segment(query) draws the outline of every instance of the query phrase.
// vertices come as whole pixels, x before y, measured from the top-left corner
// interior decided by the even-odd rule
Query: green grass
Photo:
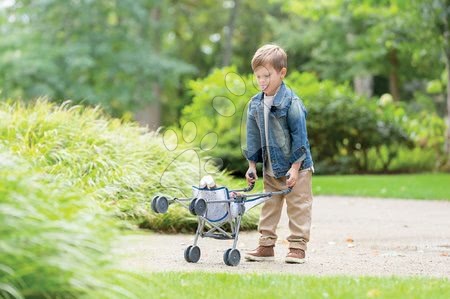
[[[450,200],[450,174],[439,173],[439,174],[430,173],[426,174],[388,175],[351,175],[327,176],[315,175],[313,178],[313,193],[316,195],[338,195],[357,196],[410,199],[427,199]]]
[[[151,298],[277,298],[346,298],[442,298],[450,298],[450,285],[448,279],[437,279],[418,277],[409,278],[391,277],[347,277],[343,276],[331,277],[317,277],[293,275],[261,274],[244,274],[208,273],[202,272],[184,273],[172,272],[168,273],[156,273],[148,275]]]
[[[313,175],[313,195],[333,195],[354,196],[407,199],[422,199],[445,200],[450,200],[450,173],[428,173],[424,174],[378,175]],[[258,178],[254,191],[263,191],[262,177]],[[231,182],[232,186],[245,184],[245,180],[241,178],[236,178]]]

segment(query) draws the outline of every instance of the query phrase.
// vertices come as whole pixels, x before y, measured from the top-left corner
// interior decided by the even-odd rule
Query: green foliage
[[[196,137],[191,142],[184,142],[184,146],[207,149],[202,155],[220,159],[215,163],[225,165],[230,172],[242,171],[242,167],[246,167],[246,162],[242,155],[241,148],[243,144],[241,137],[245,131],[246,107],[250,98],[256,91],[251,82],[251,76],[240,76],[234,67],[213,70],[215,71],[205,78],[190,82],[189,87],[193,96],[192,104],[184,107],[177,131],[179,136],[192,135]],[[204,136],[213,136],[217,141],[214,147],[214,139],[211,143],[213,147],[207,145],[209,139]],[[191,138],[178,138],[181,140],[190,141]],[[192,130],[196,131],[196,135],[190,134]],[[193,125],[185,125],[193,123]]]
[[[173,208],[167,215],[155,215],[149,208],[149,201],[155,193],[189,193],[191,184],[198,184],[199,165],[167,149],[158,135],[151,133],[133,123],[125,123],[117,119],[111,119],[97,109],[66,105],[56,106],[45,101],[39,101],[32,105],[24,105],[20,103],[0,103],[0,230],[0,296],[7,298],[143,298],[147,296],[145,281],[139,276],[123,272],[111,266],[110,243],[117,234],[120,223],[112,215],[117,215],[143,226],[162,231],[192,231],[194,223],[185,208]],[[243,228],[255,228],[255,215],[245,218]],[[225,175],[221,181],[228,181]]]
[[[210,73],[214,68],[223,66],[229,43],[233,52],[231,62],[239,72],[248,73],[250,56],[261,44],[271,41],[279,42],[289,52],[289,69],[316,73],[320,79],[329,79],[342,83],[364,78],[374,78],[374,93],[380,95],[394,88],[387,83],[392,78],[391,85],[399,85],[401,100],[412,103],[418,98],[413,96],[417,91],[433,93],[433,103],[442,117],[445,112],[445,86],[448,80],[440,80],[450,53],[445,31],[448,26],[445,0],[421,1],[392,0],[388,1],[348,1],[340,0],[318,1],[311,0],[297,1],[263,0],[256,3],[250,0],[230,1],[149,0],[99,1],[71,1],[67,3],[55,0],[40,1],[18,0],[4,2],[0,7],[0,21],[2,37],[0,44],[0,97],[30,99],[43,95],[57,101],[69,99],[95,105],[100,103],[104,109],[117,115],[130,115],[128,111],[136,112],[151,102],[162,101],[162,123],[168,125],[178,121],[181,108],[191,100],[182,83]]]
[[[117,119],[110,119],[99,110],[74,106],[65,105],[58,107],[47,102],[39,101],[35,105],[25,106],[19,103],[1,106],[0,134],[4,144],[16,153],[25,158],[47,173],[61,177],[68,184],[93,196],[106,208],[110,208],[124,217],[137,217],[148,214],[148,203],[150,195],[162,190],[161,179],[165,169],[175,157],[175,153],[168,151],[158,137],[133,123],[123,123]],[[171,173],[173,181],[186,191],[188,182],[181,173]],[[185,161],[177,161],[179,167],[183,169],[193,168],[193,166]]]
[[[442,9],[444,1],[399,1],[395,0],[387,1],[345,1],[341,0],[321,1],[307,0],[309,1],[278,1],[283,4],[283,10],[290,16],[274,24],[276,40],[286,46],[292,57],[307,56],[304,63],[292,65],[295,69],[313,71],[318,73],[321,78],[332,79],[340,82],[351,81],[355,76],[368,74],[383,76],[387,79],[393,70],[406,82],[416,79],[436,78],[445,67],[444,62],[437,68],[436,63],[441,55],[439,35],[435,33],[430,25],[437,21],[440,17],[428,13],[428,22],[423,22],[422,12]],[[396,55],[396,61],[390,59],[391,55]]]
[[[0,104],[0,235],[0,298],[143,298],[147,296],[145,281],[140,276],[122,272],[111,265],[110,244],[118,232],[118,228],[125,225],[115,215],[142,226],[161,231],[192,231],[194,222],[185,208],[172,208],[167,215],[155,215],[149,208],[150,200],[154,194],[165,194],[172,196],[191,192],[191,185],[198,184],[200,172],[197,163],[175,151],[168,150],[159,135],[151,133],[135,124],[110,118],[97,109],[67,105],[57,106],[44,101],[38,101],[34,104],[26,105],[12,102]],[[244,219],[243,229],[254,229],[256,221],[255,213]],[[225,184],[231,180],[224,174],[218,173],[216,179]]]
[[[197,156],[179,154],[180,150],[172,151],[167,148],[162,137],[156,133],[150,132],[134,123],[111,118],[96,109],[65,104],[60,107],[42,100],[32,105],[24,105],[20,103],[0,103],[0,143],[44,172],[60,178],[67,184],[96,199],[101,206],[122,218],[127,219],[142,227],[164,231],[185,230],[184,226],[191,227],[189,212],[183,207],[174,208],[173,212],[163,215],[155,215],[150,208],[150,202],[154,195],[183,196],[191,194],[191,185],[197,185],[204,173],[204,169],[199,169],[200,162]],[[219,184],[226,185],[229,181],[225,173],[216,173],[215,178]],[[254,218],[244,217],[245,227],[254,227]]]
[[[409,121],[406,124],[406,129],[408,133],[413,139],[415,142],[416,146],[426,152],[431,150],[434,151],[435,168],[437,168],[444,164],[449,157],[445,157],[444,149],[446,125],[443,119],[438,116],[435,112],[426,111],[422,110],[417,113],[413,114]]]
[[[112,119],[103,114],[100,110],[68,105],[56,106],[44,101],[39,101],[34,105],[26,106],[19,103],[1,105],[0,135],[3,143],[14,152],[28,160],[47,173],[62,177],[66,183],[90,194],[106,207],[110,207],[128,217],[147,214],[145,204],[148,200],[149,195],[161,190],[161,174],[175,155],[166,149],[157,135],[149,133],[133,123],[123,123],[117,119]],[[181,189],[186,182],[180,174],[173,174],[175,180],[180,183]],[[160,162],[168,161],[167,165]]]
[[[357,96],[346,85],[338,85],[329,80],[317,81],[314,75],[293,73],[288,77],[288,81],[294,90],[298,90],[309,111],[308,131],[317,167],[320,173],[385,172],[411,172],[436,170],[444,162],[443,149],[445,126],[443,120],[434,113],[429,111],[414,112],[402,103],[394,102],[389,97],[383,96],[379,99],[367,99]]]
[[[142,228],[150,229],[154,231],[170,233],[192,233],[196,232],[198,222],[197,217],[187,212],[186,209],[181,209],[173,206],[169,208],[168,213],[163,215],[149,214],[145,221],[140,224],[141,229]],[[257,228],[259,217],[259,209],[255,208],[245,213],[240,226],[241,231],[258,229]]]
[[[426,148],[416,147],[411,149],[405,148],[399,148],[395,159],[393,159],[388,168],[388,173],[416,173],[427,172],[432,171],[438,168],[442,163],[437,154],[436,150],[430,148]],[[371,155],[377,155],[371,150],[368,155],[369,159],[369,172],[378,172],[383,167],[378,162],[377,158],[371,158]],[[384,154],[386,151],[384,147],[381,147],[381,154]]]
[[[395,172],[433,170],[439,166],[443,155],[442,150],[445,126],[443,120],[433,113],[421,111],[417,113],[409,112],[405,105],[393,102],[386,97],[376,100],[356,96],[349,86],[337,84],[329,80],[320,81],[313,74],[293,72],[289,75],[286,82],[303,100],[308,110],[308,133],[317,170],[321,173],[382,172]],[[243,174],[248,166],[240,150],[245,144],[245,130],[246,106],[251,97],[256,93],[251,76],[238,76],[234,67],[216,70],[208,77],[191,82],[189,86],[193,95],[193,104],[184,107],[177,136],[188,136],[186,146],[200,148],[211,133],[217,135],[217,145],[203,154],[215,158],[230,171]],[[415,145],[428,154],[419,161],[408,156],[421,156],[423,152],[411,151]],[[402,152],[402,162],[396,160]],[[438,163],[431,163],[430,159],[437,159]],[[427,161],[422,160],[427,157]]]
[[[60,176],[47,174],[31,162],[24,159],[18,154],[11,153],[4,145],[0,146],[0,297],[5,298],[122,298],[126,294],[128,298],[142,298],[144,287],[137,275],[127,274],[111,265],[110,243],[117,234],[117,223],[102,210],[89,195],[65,182]]]
[[[165,53],[160,40],[160,28],[166,23],[158,15],[168,10],[163,4],[145,0],[116,2],[107,0],[62,2],[57,0],[39,1],[18,0],[0,9],[0,22],[3,34],[8,37],[0,40],[0,81],[2,98],[33,99],[44,95],[56,101],[70,99],[94,105],[102,104],[103,108],[120,115],[129,110],[136,111],[144,105],[156,100],[151,92],[155,83],[164,86],[175,86],[180,75],[193,72],[193,67]]]

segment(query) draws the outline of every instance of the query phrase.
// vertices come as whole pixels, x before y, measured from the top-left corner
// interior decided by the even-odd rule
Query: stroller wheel
[[[207,204],[205,200],[201,198],[199,198],[195,201],[194,205],[194,209],[195,215],[199,216],[203,216],[205,214],[207,206]]]
[[[237,266],[240,262],[240,257],[241,259],[240,253],[238,249],[232,249],[230,248],[225,252],[226,256],[227,257],[224,256],[225,265],[226,264],[230,266]],[[226,257],[226,261],[225,260]],[[226,254],[227,253],[229,254]]]
[[[189,210],[191,214],[195,216],[196,215],[195,212],[194,208],[195,204],[195,203],[197,200],[197,198],[195,198],[190,202],[189,206]]]
[[[152,211],[155,211],[153,212],[158,213],[158,211],[156,209],[156,202],[159,197],[160,196],[156,196],[152,199],[151,203],[151,207]]]
[[[184,252],[184,256],[186,261],[192,263],[197,263],[200,258],[201,254],[200,247],[191,245],[187,247]]]
[[[165,197],[164,196],[156,198],[155,209],[158,212],[156,213],[161,213],[163,214],[167,212],[169,206],[168,199]]]
[[[184,257],[187,262],[191,262],[189,258],[189,253],[190,249],[194,246],[191,245],[187,247],[184,252]]]
[[[227,249],[224,253],[223,258],[224,263],[229,266],[231,266],[231,264],[229,264],[228,260],[228,256],[230,252],[233,249],[231,248]]]

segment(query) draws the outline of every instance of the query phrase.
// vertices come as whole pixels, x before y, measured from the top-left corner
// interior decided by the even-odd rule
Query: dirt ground
[[[194,235],[171,235],[151,233],[122,236],[113,250],[119,257],[121,267],[132,270],[143,271],[198,271],[240,273],[287,273],[305,275],[332,275],[411,276],[450,277],[450,202],[367,198],[315,196],[313,206],[313,218],[310,243],[308,247],[306,264],[297,265],[283,263],[288,249],[285,239],[289,234],[287,217],[285,211],[278,227],[279,239],[275,248],[276,258],[274,262],[255,263],[243,260],[244,252],[253,249],[257,246],[258,232],[240,232],[238,246],[242,256],[240,264],[235,267],[226,266],[223,262],[223,252],[232,246],[232,240],[217,240],[209,238],[200,238],[198,244],[201,250],[201,257],[198,263],[187,263],[183,256],[184,249],[193,243]]]

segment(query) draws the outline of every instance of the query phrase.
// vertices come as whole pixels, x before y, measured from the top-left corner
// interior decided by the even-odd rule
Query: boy
[[[287,239],[289,243],[289,252],[284,261],[288,263],[303,263],[310,233],[312,198],[311,185],[313,166],[306,126],[306,110],[301,101],[283,82],[287,69],[287,56],[284,50],[278,46],[269,44],[263,46],[257,50],[251,62],[252,68],[261,92],[254,96],[251,100],[247,114],[247,148],[244,154],[250,164],[245,177],[250,184],[257,179],[256,162],[263,162],[263,180],[265,192],[279,191],[289,187],[293,190],[285,196],[279,195],[265,202],[262,208],[258,228],[260,234],[259,247],[245,255],[246,260],[259,261],[274,260],[274,248],[277,238],[276,230],[281,214],[284,200],[286,200],[290,234]]]

